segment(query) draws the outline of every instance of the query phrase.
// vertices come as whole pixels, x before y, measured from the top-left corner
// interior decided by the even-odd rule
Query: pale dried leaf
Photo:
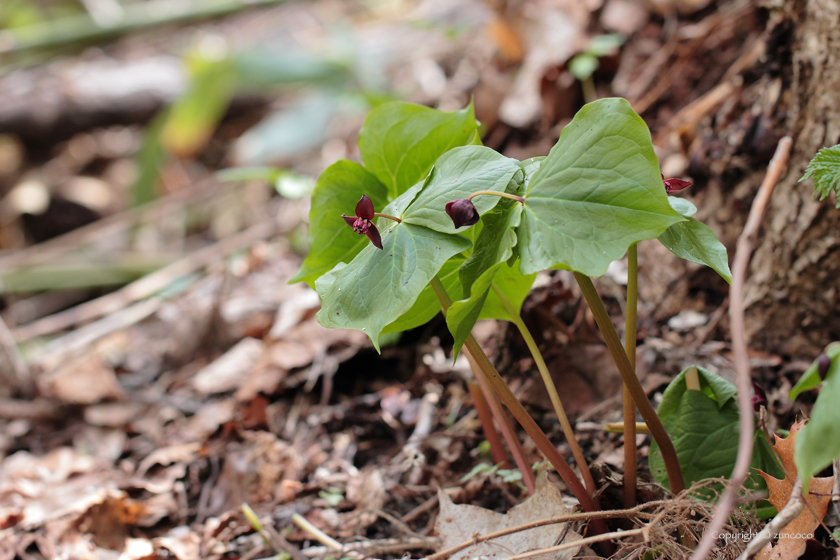
[[[204,394],[222,393],[234,390],[240,386],[263,354],[264,346],[263,341],[253,338],[245,338],[238,343],[215,361],[201,369],[192,379],[193,386],[199,393]]]
[[[109,398],[124,399],[124,393],[111,367],[105,364],[101,358],[94,353],[88,353],[83,357],[71,360],[58,367],[39,376],[38,385],[40,393],[44,396],[50,397],[72,404],[93,404]]]
[[[570,512],[562,503],[562,494],[543,474],[538,479],[536,493],[504,514],[471,505],[455,505],[445,492],[439,491],[440,509],[435,529],[443,540],[442,549],[448,548],[482,535],[551,517],[566,515]],[[467,560],[475,558],[503,560],[513,555],[536,549],[546,548],[555,545],[560,537],[564,535],[563,542],[579,541],[580,535],[568,529],[568,524],[554,524],[518,532],[472,546],[452,556],[450,560]],[[542,559],[567,560],[575,556],[580,547],[573,547],[552,555],[543,555],[535,558]]]

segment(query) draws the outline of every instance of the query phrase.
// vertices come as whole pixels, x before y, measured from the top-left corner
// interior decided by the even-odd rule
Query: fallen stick
[[[275,221],[271,218],[231,236],[213,245],[200,249],[181,259],[109,294],[17,328],[14,333],[15,339],[19,342],[65,330],[80,323],[96,319],[119,311],[132,304],[152,296],[183,276],[193,273],[237,250],[269,237],[275,233]]]
[[[730,318],[732,345],[735,365],[740,420],[738,453],[732,475],[718,504],[715,513],[690,560],[706,560],[717,540],[717,535],[725,524],[734,505],[737,494],[748,474],[752,455],[754,429],[751,396],[750,368],[746,342],[744,298],[746,273],[756,236],[771,195],[786,166],[792,143],[791,137],[783,137],[779,142],[775,153],[769,164],[766,175],[754,200],[744,229],[738,240],[732,270],[732,282],[730,292]]]

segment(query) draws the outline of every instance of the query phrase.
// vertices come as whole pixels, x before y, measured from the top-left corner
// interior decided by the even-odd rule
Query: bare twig
[[[276,231],[274,220],[269,219],[225,239],[213,245],[203,248],[116,291],[68,310],[57,313],[16,329],[14,333],[16,340],[21,341],[49,334],[69,328],[79,323],[95,319],[118,311],[134,303],[152,296],[179,278],[192,273],[236,250],[271,236]]]
[[[753,557],[769,543],[772,541],[774,535],[779,533],[803,511],[804,507],[804,500],[802,494],[802,479],[797,475],[792,490],[790,499],[786,505],[756,536],[747,546],[743,553],[738,558],[738,560],[746,560]]]
[[[316,527],[300,514],[296,513],[292,515],[292,521],[300,528],[311,536],[311,537],[332,550],[339,551],[343,551],[343,545]]]
[[[377,554],[392,554],[417,549],[433,549],[440,546],[440,539],[435,537],[412,537],[408,538],[394,538],[348,543],[343,546],[343,551],[361,553],[367,558]],[[335,555],[334,549],[324,546],[302,548],[301,553],[310,558],[316,558]],[[275,560],[271,557],[262,560]]]
[[[770,197],[786,166],[792,143],[791,137],[783,137],[779,142],[775,153],[769,164],[767,173],[752,206],[744,230],[738,240],[732,271],[732,281],[730,293],[730,313],[731,335],[735,366],[740,418],[739,436],[739,448],[733,473],[708,527],[690,560],[703,560],[708,556],[733,507],[737,494],[747,476],[752,456],[754,426],[750,392],[751,386],[744,317],[744,288],[747,270],[755,239]]]
[[[632,530],[606,533],[565,543],[551,547],[529,551],[521,554],[510,556],[507,560],[523,560],[545,554],[552,554],[567,549],[606,541],[618,538],[623,538],[642,535],[647,542],[650,527],[646,526],[641,528]]]
[[[643,513],[642,510],[652,507],[662,505],[664,501],[655,501],[646,503],[630,509],[593,512],[584,512],[548,518],[505,529],[477,537],[431,555],[426,560],[445,560],[454,554],[476,544],[511,534],[553,524],[580,521],[585,521],[593,519],[606,519],[630,517],[651,517],[651,514]]]
[[[840,458],[838,458],[833,460],[833,472],[834,478],[832,494],[832,502],[840,502]]]

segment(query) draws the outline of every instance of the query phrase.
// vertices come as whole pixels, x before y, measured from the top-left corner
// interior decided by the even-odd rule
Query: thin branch
[[[790,499],[783,509],[765,526],[747,546],[744,551],[738,558],[738,560],[746,560],[754,556],[773,540],[774,536],[778,534],[802,512],[804,508],[804,501],[802,493],[802,479],[797,475],[792,490]]]
[[[732,271],[732,282],[730,292],[730,319],[732,344],[735,364],[740,420],[739,448],[733,473],[721,499],[700,543],[690,560],[703,560],[708,556],[717,540],[716,536],[723,527],[732,509],[738,492],[747,476],[752,456],[754,426],[750,390],[751,386],[745,327],[744,288],[747,270],[755,239],[770,197],[786,166],[792,143],[791,137],[783,137],[779,142],[775,153],[769,164],[767,173],[752,206],[744,230],[738,240]]]
[[[636,505],[637,466],[636,428],[636,407],[627,384],[623,384],[623,407],[624,457],[625,461],[624,476],[625,507],[630,508]],[[637,244],[632,244],[628,250],[628,275],[625,320],[625,352],[635,373],[636,365],[637,311],[638,301],[638,255]]]
[[[479,543],[515,533],[549,525],[569,522],[584,521],[595,519],[606,519],[630,517],[652,517],[651,514],[644,513],[640,510],[663,504],[664,500],[646,503],[631,509],[594,512],[584,512],[548,518],[493,532],[464,542],[444,550],[428,556],[426,560],[445,560],[454,554]]]
[[[642,528],[631,530],[606,533],[561,544],[556,546],[540,549],[530,551],[509,557],[508,560],[523,560],[545,554],[553,554],[560,551],[575,547],[597,543],[619,538],[623,538],[642,535],[647,543],[649,530],[648,525]]]

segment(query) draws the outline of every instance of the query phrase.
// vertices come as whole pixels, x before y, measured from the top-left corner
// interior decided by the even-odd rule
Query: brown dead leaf
[[[124,393],[112,369],[96,353],[88,353],[83,357],[71,360],[58,367],[39,376],[38,381],[39,392],[44,396],[55,398],[64,402],[74,404],[93,404],[109,398],[123,400]]]
[[[514,527],[527,523],[556,516],[567,515],[570,511],[562,504],[562,495],[543,472],[538,479],[536,493],[504,514],[471,505],[455,505],[446,493],[439,491],[440,511],[436,524],[436,530],[443,540],[441,549],[446,549],[472,539],[476,536]],[[472,546],[453,555],[450,560],[466,560],[477,557],[501,560],[531,550],[554,546],[563,534],[563,542],[579,540],[581,536],[567,528],[567,524],[554,524],[518,532]],[[564,560],[574,557],[580,547],[573,547],[552,555],[543,555],[534,558]]]
[[[165,549],[178,560],[199,560],[200,556],[200,546],[201,540],[199,536],[188,527],[182,526],[171,530],[166,536],[155,538],[153,542],[157,548],[161,548]]]
[[[804,496],[805,506],[800,514],[780,532],[778,543],[775,547],[763,549],[757,556],[758,560],[793,560],[799,557],[807,540],[801,535],[812,535],[825,515],[830,501],[833,483],[833,477],[818,478],[813,476],[809,483],[809,492]],[[768,485],[770,503],[780,512],[790,499],[797,472],[794,460],[795,441],[797,433],[805,424],[804,420],[791,426],[789,438],[775,437],[775,448],[781,458],[786,475],[785,480],[780,480],[763,472],[759,472]]]
[[[251,370],[259,360],[263,353],[264,345],[262,341],[254,338],[245,338],[220,357],[196,373],[192,380],[193,387],[202,394],[224,393],[238,388],[248,377]]]

